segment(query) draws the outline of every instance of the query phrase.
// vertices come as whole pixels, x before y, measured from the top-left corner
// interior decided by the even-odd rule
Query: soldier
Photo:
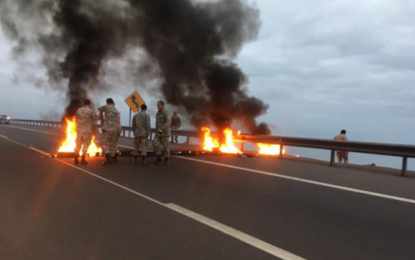
[[[176,130],[180,129],[181,125],[181,119],[178,115],[177,112],[174,112],[172,117],[171,120],[171,128],[172,130]],[[178,142],[178,136],[176,135],[171,135],[171,143],[174,143],[174,140],[177,144]]]
[[[156,154],[157,158],[154,164],[157,164],[162,161],[161,156],[163,151],[165,160],[165,165],[169,165],[170,150],[169,149],[169,142],[170,132],[171,118],[169,114],[165,109],[165,103],[162,101],[157,102],[158,112],[156,115],[156,135],[153,142],[154,149]],[[162,151],[160,147],[160,146],[162,146]]]
[[[344,163],[347,164],[348,162],[348,152],[346,151],[336,151],[337,155],[337,156],[339,163],[342,163],[344,159]],[[334,137],[334,140],[337,141],[348,141],[348,140],[346,136],[346,130],[342,130],[340,134]]]
[[[91,108],[90,109],[91,101],[87,99],[84,102],[84,106],[78,109],[76,113],[77,125],[77,135],[76,140],[75,155],[74,164],[77,165],[79,164],[79,159],[78,161],[79,153],[82,146],[82,155],[81,164],[87,165],[87,161],[85,159],[89,145],[90,145],[92,136],[94,122],[98,120],[97,116]]]
[[[134,162],[136,162],[139,154],[141,149],[142,163],[143,165],[146,164],[147,148],[147,144],[151,129],[150,126],[150,116],[146,113],[147,109],[147,105],[143,104],[139,113],[135,114],[132,121],[132,125],[135,138],[134,139]]]
[[[99,108],[100,113],[101,123],[103,120],[102,127],[102,138],[101,145],[105,154],[106,159],[103,163],[103,165],[110,164],[110,165],[114,162],[118,162],[117,153],[119,135],[121,134],[121,130],[120,115],[119,111],[115,107],[115,103],[110,97],[106,101],[107,105]]]

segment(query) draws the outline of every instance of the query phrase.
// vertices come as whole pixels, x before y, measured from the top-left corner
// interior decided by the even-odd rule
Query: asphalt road
[[[50,159],[29,147],[47,152],[54,151],[59,142],[59,135],[36,132],[0,125],[0,259],[188,259],[290,259],[283,256],[278,258],[266,251],[267,245],[274,245],[270,252],[277,252],[281,249],[304,259],[339,260],[362,259],[366,260],[399,259],[415,259],[415,180],[367,172],[272,158],[238,158],[230,156],[173,157],[169,167],[148,165],[144,166],[132,163],[130,158],[122,158],[119,164],[106,167],[101,166],[101,158],[90,158],[90,165],[77,168],[70,166],[71,160]],[[244,235],[249,235],[250,239],[244,240]]]

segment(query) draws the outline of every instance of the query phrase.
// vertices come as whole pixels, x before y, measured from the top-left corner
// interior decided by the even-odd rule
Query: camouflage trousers
[[[147,156],[147,148],[148,138],[146,137],[135,137],[134,140],[134,155],[137,156],[140,154],[140,150],[141,152],[141,156]]]
[[[119,134],[117,130],[113,131],[103,131],[103,133],[101,139],[101,144],[103,151],[104,154],[108,154],[108,152],[111,156],[115,156],[116,152],[117,152],[118,146]]]
[[[154,152],[155,150],[156,155],[161,156],[163,152],[163,155],[166,157],[164,158],[169,158],[170,156],[170,149],[169,136],[162,136],[156,135],[153,142]]]
[[[348,152],[346,151],[336,151],[338,159],[339,162],[342,163],[344,159],[344,163],[346,163],[347,165],[348,161]]]
[[[78,155],[82,146],[82,154],[84,157],[87,153],[88,148],[91,142],[92,137],[92,133],[78,133],[77,136],[76,141],[75,154]]]

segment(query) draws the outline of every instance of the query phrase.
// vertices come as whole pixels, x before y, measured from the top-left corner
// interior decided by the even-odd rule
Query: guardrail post
[[[335,150],[331,150],[330,162],[330,166],[334,166],[335,158]]]
[[[408,159],[407,157],[403,157],[402,172],[402,174],[401,174],[403,178],[406,174],[407,168],[407,163]]]
[[[283,158],[283,154],[284,146],[281,142],[280,146],[279,157],[279,159],[282,159]]]

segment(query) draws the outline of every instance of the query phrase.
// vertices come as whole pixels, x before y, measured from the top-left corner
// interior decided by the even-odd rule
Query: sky
[[[272,125],[274,135],[320,138],[332,138],[342,129],[347,129],[349,140],[410,144],[415,144],[415,91],[413,85],[415,79],[415,1],[404,0],[255,0],[261,12],[262,27],[258,39],[246,45],[236,59],[239,65],[249,77],[249,93],[260,98],[270,105],[268,112],[259,119]],[[30,75],[41,75],[45,72],[38,63],[29,59],[14,59],[11,54],[12,43],[0,32],[0,90],[3,97],[0,103],[0,114],[9,114],[12,118],[33,119],[58,119],[66,106],[64,93],[39,86],[36,78]],[[128,108],[123,101],[133,90],[138,90],[149,103],[162,98],[159,93],[150,93],[136,86],[125,86],[115,91],[94,94],[97,103],[102,104],[106,97],[113,96],[122,114],[123,124],[128,125]],[[374,162],[381,165],[399,167],[400,159],[357,155],[352,157],[352,162],[367,164]],[[328,153],[299,149],[291,149],[294,154],[328,159]],[[150,107],[153,115],[156,109]]]

